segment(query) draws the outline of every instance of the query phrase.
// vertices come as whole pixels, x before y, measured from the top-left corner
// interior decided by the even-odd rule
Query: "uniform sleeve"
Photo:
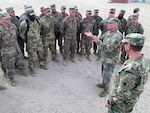
[[[25,33],[27,29],[27,27],[26,20],[22,21],[19,27],[19,34],[21,38],[25,39]]]
[[[65,22],[65,18],[60,25],[60,31],[63,37],[65,34],[65,32],[64,34],[65,30],[65,24],[66,26]]]
[[[142,25],[140,25],[140,31],[139,32],[140,34],[144,34],[144,30]]]

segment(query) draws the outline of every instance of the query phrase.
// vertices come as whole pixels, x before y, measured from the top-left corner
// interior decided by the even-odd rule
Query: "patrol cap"
[[[25,10],[29,8],[31,8],[33,7],[29,4],[25,4],[24,6]]]
[[[66,6],[61,6],[61,9],[66,9]]]
[[[137,12],[141,9],[138,8],[134,8],[134,12]]]
[[[14,11],[13,7],[9,7],[5,9],[7,10],[5,11],[9,12],[13,12]]]
[[[92,11],[90,10],[86,10],[86,14],[92,14]]]
[[[97,13],[99,12],[99,9],[94,9],[94,12]]]
[[[126,36],[122,41],[123,44],[128,43],[135,46],[143,46],[145,41],[145,36],[141,34],[137,33],[133,33],[126,35]]]
[[[43,12],[44,11],[44,7],[40,7],[40,11]]]
[[[120,12],[120,14],[124,14],[123,15],[127,12],[125,10],[121,9]]]
[[[42,10],[45,12],[50,12],[50,8],[48,7],[47,7]]]
[[[33,8],[27,8],[26,11],[27,14],[31,16],[35,15],[34,10]]]
[[[72,7],[68,9],[70,10],[68,11],[72,12],[76,12],[76,9],[73,7]]]
[[[115,13],[116,9],[115,8],[111,8],[110,11],[110,13]]]
[[[53,5],[50,5],[51,10],[52,9],[56,9],[56,5],[55,4],[51,4]]]
[[[11,18],[8,14],[8,13],[1,11],[0,14],[0,18],[5,19],[10,19]]]
[[[110,18],[108,21],[108,23],[119,23],[121,21],[119,19],[115,18]]]
[[[138,19],[139,15],[140,14],[133,14],[132,17],[132,19]]]

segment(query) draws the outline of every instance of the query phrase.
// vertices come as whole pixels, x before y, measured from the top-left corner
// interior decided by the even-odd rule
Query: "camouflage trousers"
[[[76,39],[77,41],[76,36],[72,35],[74,36],[66,36],[64,40],[64,56],[63,54],[65,61],[67,58],[68,60],[70,55],[70,59],[71,58],[74,58],[76,46]]]
[[[44,65],[44,58],[43,58],[43,53],[45,53],[43,52],[43,45],[41,44],[38,47],[30,48],[28,47],[29,69],[33,69],[35,65],[35,62],[38,55],[38,60],[39,60],[39,63],[40,65]],[[41,42],[42,43],[42,42]]]
[[[120,109],[117,104],[112,104],[111,108],[109,110],[108,108],[108,113],[131,113],[133,108],[125,110]]]
[[[51,38],[47,37],[46,39],[46,37],[42,40],[43,42],[43,48],[44,54],[43,58],[44,56],[44,61],[47,61],[48,53],[48,49],[50,49],[52,57],[53,58],[57,57],[56,56],[56,52],[55,43],[55,38]]]
[[[86,36],[82,36],[81,43],[81,55],[83,55],[84,51],[85,51],[87,55],[90,55],[90,51],[92,47],[92,39]]]
[[[16,55],[14,56],[2,56],[2,69],[5,74],[6,77],[10,78],[14,76],[15,68],[17,67],[21,72],[25,67],[23,60],[23,56],[21,55]]]
[[[101,66],[102,73],[102,77],[103,85],[106,87],[104,88],[109,88],[109,84],[114,70],[116,64],[115,61],[109,58],[103,58],[102,61],[102,68]]]

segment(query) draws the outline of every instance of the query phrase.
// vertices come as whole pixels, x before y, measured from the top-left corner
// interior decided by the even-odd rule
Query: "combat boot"
[[[28,77],[28,75],[23,68],[22,70],[21,68],[20,73],[20,74],[26,76],[24,77]]]
[[[83,56],[80,56],[79,61],[82,61],[83,60]]]
[[[103,84],[97,84],[97,87],[101,88],[105,88]]]
[[[36,77],[36,73],[35,73],[34,69],[30,69],[30,72],[32,77]]]
[[[5,90],[8,89],[4,86],[0,86],[0,90]]]
[[[87,58],[89,61],[92,61],[90,57],[90,55],[88,55]]]
[[[101,97],[105,97],[109,92],[109,89],[108,88],[104,88],[104,89],[99,96]]]
[[[101,60],[100,59],[100,56],[98,56],[96,60],[97,61]]]
[[[40,65],[40,69],[41,67],[42,69],[47,70],[48,69],[46,65]]]
[[[55,56],[54,58],[53,56],[52,61],[59,62],[60,62]]]
[[[64,60],[63,63],[64,66],[68,65],[68,61],[66,60]]]
[[[75,63],[77,62],[73,59],[75,58],[70,58],[70,61],[74,62]]]
[[[15,81],[14,77],[10,77],[10,81],[12,86],[16,86],[17,84],[16,79]]]

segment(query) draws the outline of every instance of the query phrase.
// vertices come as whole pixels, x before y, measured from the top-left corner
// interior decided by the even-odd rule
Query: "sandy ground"
[[[48,70],[46,71],[38,68],[38,62],[36,66],[37,77],[25,77],[18,74],[15,75],[18,85],[15,87],[10,86],[5,78],[1,77],[0,84],[7,86],[8,89],[4,91],[0,91],[0,113],[107,113],[107,108],[105,108],[105,101],[107,97],[101,98],[98,96],[102,89],[96,87],[97,83],[101,82],[101,78],[100,71],[101,61],[95,61],[96,56],[92,54],[92,60],[91,62],[84,58],[83,61],[78,61],[78,55],[76,55],[76,59],[77,63],[69,62],[69,65],[65,67],[62,64],[62,56],[59,54],[59,58],[61,62],[57,63],[51,61],[49,56]],[[65,5],[68,7],[74,6],[78,6],[79,10],[85,18],[85,11],[88,9],[94,10],[92,9],[97,8],[100,10],[100,16],[106,18],[108,14],[110,8],[116,7],[116,13],[116,17],[120,10],[120,9],[124,9],[127,11],[125,17],[127,17],[132,14],[133,8],[138,7],[140,8],[140,17],[139,21],[143,24],[145,32],[146,40],[145,47],[143,48],[143,52],[145,56],[150,57],[150,38],[149,40],[150,35],[148,32],[150,29],[150,22],[149,24],[150,15],[149,14],[150,4],[138,3],[118,4],[120,3],[109,3],[105,0],[45,0],[0,0],[0,6],[4,11],[6,7],[12,6],[15,8],[17,16],[18,15],[22,14],[24,4],[32,4],[38,16],[39,14],[39,8],[42,6],[48,7],[49,5],[54,3],[57,5],[57,9],[60,10],[60,5]],[[134,108],[133,113],[150,113],[150,81],[149,79],[147,84],[146,84],[144,93],[141,96],[139,101]],[[117,65],[111,82],[112,83],[115,74],[121,65]],[[0,77],[4,74],[0,71]],[[28,67],[26,60],[26,67]]]

